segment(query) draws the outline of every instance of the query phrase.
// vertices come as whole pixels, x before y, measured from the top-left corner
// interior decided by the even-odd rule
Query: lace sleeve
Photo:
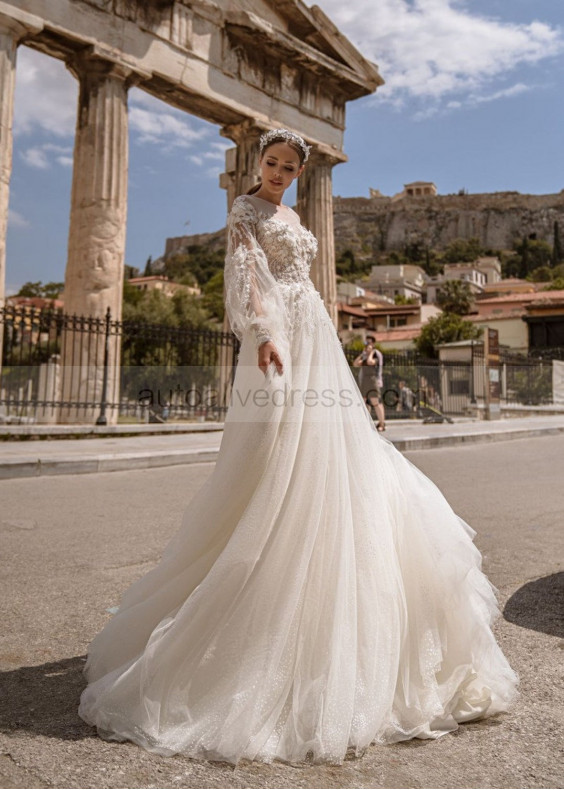
[[[257,214],[251,202],[241,196],[236,198],[228,218],[227,235],[227,250],[224,273],[224,301],[231,328],[241,342],[246,332],[252,332],[257,348],[268,340],[282,342],[286,334],[285,307],[278,285],[269,268],[266,256],[256,237]]]

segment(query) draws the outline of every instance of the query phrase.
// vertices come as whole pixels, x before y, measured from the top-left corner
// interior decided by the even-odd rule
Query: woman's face
[[[263,153],[259,161],[262,183],[273,195],[281,195],[291,184],[296,177],[300,175],[303,170],[298,153],[291,147],[282,141],[268,146]]]

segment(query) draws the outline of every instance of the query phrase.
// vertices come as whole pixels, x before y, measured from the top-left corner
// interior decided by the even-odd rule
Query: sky
[[[368,197],[370,186],[389,196],[401,191],[405,183],[417,180],[433,181],[442,195],[465,189],[472,193],[512,190],[533,194],[557,193],[564,188],[564,2],[560,0],[351,0],[316,0],[318,4],[367,59],[377,63],[386,84],[373,95],[348,103],[344,149],[350,160],[333,168],[334,195]],[[14,147],[7,236],[6,294],[16,293],[25,281],[63,281],[66,263],[77,83],[61,62],[22,46],[18,50],[14,120]],[[226,195],[217,182],[224,167],[225,150],[234,144],[219,135],[220,128],[174,109],[133,87],[129,94],[130,140],[126,264],[143,269],[147,258],[163,255],[166,237],[217,230],[226,224]],[[296,189],[287,191],[283,202],[293,205]]]

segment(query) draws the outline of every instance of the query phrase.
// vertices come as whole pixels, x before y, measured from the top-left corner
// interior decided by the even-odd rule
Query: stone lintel
[[[221,36],[228,37],[225,28],[210,29],[211,41],[207,50],[201,47],[205,37],[200,36],[200,47],[192,50],[172,40],[140,27],[133,21],[119,17],[119,24],[111,24],[112,15],[103,8],[71,0],[58,0],[49,8],[49,20],[45,22],[45,29],[26,43],[38,50],[68,61],[79,50],[90,45],[96,47],[102,59],[119,61],[142,77],[144,89],[179,108],[217,124],[229,124],[248,118],[250,107],[259,125],[269,129],[273,118],[282,120],[283,125],[297,129],[312,142],[342,149],[344,123],[343,118],[344,103],[349,82],[345,73],[342,88],[344,99],[337,91],[325,100],[337,97],[339,107],[333,120],[312,106],[302,106],[290,97],[285,98],[278,93],[273,95],[271,89],[241,80],[240,74],[226,68],[227,53],[220,52]],[[27,8],[39,18],[44,14],[44,0],[27,0]],[[337,80],[341,64],[320,52],[315,56],[333,66],[335,73],[333,81]],[[16,16],[16,0],[9,2],[0,0],[0,10],[4,8],[8,15]],[[366,82],[364,93],[370,93],[372,85]],[[356,90],[354,83],[350,83],[351,89]]]
[[[0,0],[0,33],[11,33],[14,39],[19,43],[28,36],[32,36],[41,32],[44,27],[44,22],[40,17],[33,15]]]

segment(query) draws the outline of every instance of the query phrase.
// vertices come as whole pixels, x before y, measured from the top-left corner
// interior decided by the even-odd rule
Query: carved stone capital
[[[86,82],[93,85],[108,79],[113,79],[123,82],[126,90],[151,76],[150,74],[144,75],[123,63],[107,58],[93,47],[88,47],[66,60],[66,67],[80,83]]]
[[[244,145],[249,147],[254,144],[258,144],[259,138],[265,129],[258,127],[253,119],[245,119],[239,123],[231,124],[223,126],[220,130],[221,135],[231,140],[237,145]]]
[[[321,150],[319,150],[313,147],[305,167],[317,168],[318,167],[332,167],[343,162],[343,154],[341,153],[333,155]]]

